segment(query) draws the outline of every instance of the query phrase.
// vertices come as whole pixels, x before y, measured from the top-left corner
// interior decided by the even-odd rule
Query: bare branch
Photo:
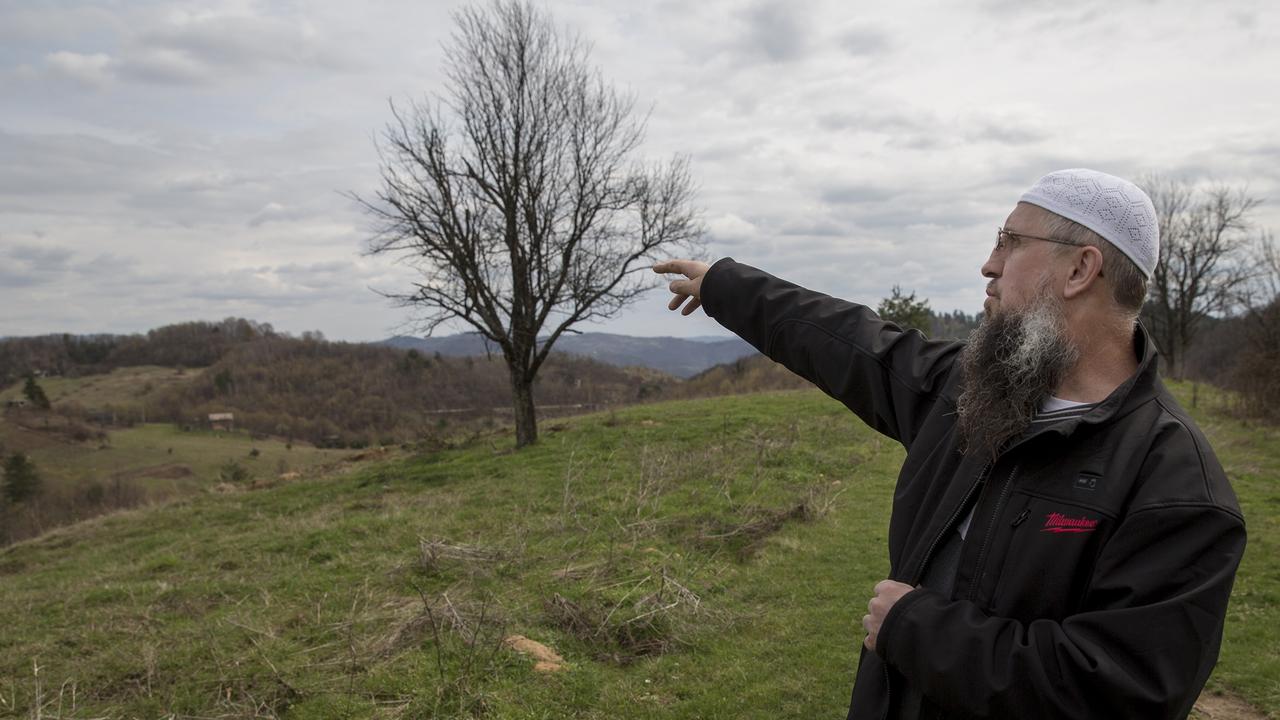
[[[1247,189],[1218,185],[1199,187],[1180,181],[1153,175],[1144,178],[1143,183],[1156,208],[1161,240],[1161,258],[1152,276],[1151,297],[1144,314],[1173,374],[1180,376],[1183,356],[1199,330],[1205,318],[1229,313],[1239,305],[1242,291],[1252,280],[1256,271],[1249,261],[1252,224],[1251,215],[1261,201],[1248,195]]]
[[[391,255],[411,264],[423,274],[411,292],[387,295],[393,302],[420,310],[423,328],[430,333],[452,318],[466,323],[500,346],[512,376],[518,446],[535,439],[531,393],[534,377],[559,337],[580,323],[614,316],[655,282],[638,272],[663,254],[699,252],[703,228],[691,206],[694,193],[686,157],[646,170],[633,159],[644,137],[645,118],[635,116],[635,99],[610,87],[590,63],[586,43],[557,29],[545,12],[521,0],[495,0],[490,5],[466,7],[455,15],[456,28],[446,52],[445,95],[434,102],[412,103],[403,110],[391,104],[392,118],[380,137],[381,185],[373,199],[351,194],[373,223],[368,253]]]

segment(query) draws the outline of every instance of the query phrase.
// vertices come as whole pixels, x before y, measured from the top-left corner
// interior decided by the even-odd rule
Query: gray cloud
[[[749,58],[759,58],[768,62],[783,63],[798,60],[808,52],[812,36],[806,17],[795,4],[779,0],[760,0],[744,13],[745,30],[739,45],[740,53]]]
[[[286,19],[261,15],[211,17],[161,25],[139,35],[135,42],[140,49],[173,51],[208,67],[236,68],[246,72],[274,66],[297,66],[326,72],[356,70],[360,64],[341,50],[342,45],[316,31],[301,18]]]
[[[885,31],[871,27],[858,26],[845,31],[839,35],[839,44],[848,54],[859,57],[876,56],[888,53],[893,47],[892,39]]]
[[[817,116],[817,121],[822,128],[829,131],[840,131],[894,133],[921,131],[936,121],[932,119],[896,110],[867,109],[844,110],[822,113]]]
[[[843,205],[859,204],[884,201],[893,197],[896,193],[893,188],[863,182],[865,183],[854,183],[838,184],[824,189],[820,195],[822,201],[830,204]]]
[[[24,263],[33,270],[44,272],[65,270],[73,252],[65,248],[20,244],[10,249],[7,254],[9,259]]]
[[[853,226],[843,224],[827,219],[813,219],[804,221],[785,223],[778,227],[778,234],[785,236],[823,237],[846,237],[852,235]]]
[[[117,195],[126,188],[138,186],[138,181],[155,171],[164,163],[164,158],[145,147],[125,145],[89,135],[14,134],[0,130],[0,161],[4,166],[0,174],[0,202],[10,196],[45,198],[74,195],[95,194]],[[66,207],[60,199],[53,204],[37,202],[74,211],[74,206]]]
[[[972,142],[990,142],[1014,146],[1019,146],[1035,144],[1049,139],[1048,135],[1040,129],[1031,127],[1025,124],[1020,124],[1016,121],[999,121],[989,118],[978,121],[975,126],[967,132],[966,139]]]
[[[276,202],[269,202],[246,222],[249,227],[257,227],[272,222],[281,222],[298,219],[305,216]]]
[[[168,85],[210,85],[237,76],[291,68],[313,72],[353,72],[362,68],[364,64],[344,49],[344,44],[319,32],[301,16],[292,18],[262,15],[174,12],[167,17],[141,14],[135,9],[121,8],[108,26],[115,30],[114,53],[63,47],[44,55],[43,64],[52,76],[69,79],[83,86],[101,89],[120,79]]]
[[[904,232],[913,225],[928,225],[953,229],[967,228],[988,220],[995,222],[1001,218],[977,209],[967,209],[953,197],[931,201],[902,202],[867,208],[860,208],[844,215],[847,221],[864,230]]]
[[[83,54],[66,51],[59,51],[46,55],[45,62],[54,73],[87,87],[104,88],[113,78],[111,57],[104,53]]]
[[[69,249],[61,247],[23,243],[18,243],[10,246],[0,254],[0,287],[19,287],[24,288],[56,282],[69,268],[69,261],[73,254]],[[4,238],[0,238],[7,245],[8,241]]]
[[[912,150],[935,150],[970,146],[983,143],[990,143],[1015,147],[1034,145],[1050,139],[1047,133],[1023,120],[1013,117],[998,117],[987,115],[975,115],[950,119],[944,119],[922,112],[909,121],[894,125],[883,122],[878,124],[889,136],[889,144],[894,147]]]
[[[218,77],[218,68],[209,64],[202,59],[180,49],[164,47],[142,47],[132,51],[128,57],[115,63],[119,66],[121,74],[130,79],[149,83],[179,85],[197,85],[212,84]]]

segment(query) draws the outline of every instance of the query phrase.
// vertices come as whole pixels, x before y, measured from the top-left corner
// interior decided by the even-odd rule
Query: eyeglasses
[[[1069,246],[1080,247],[1078,243],[1055,238],[1030,235],[1021,233],[1016,233],[1003,228],[997,228],[996,250],[1003,250],[1007,248],[1015,241],[1019,239],[1031,239],[1045,241]]]
[[[1078,247],[1087,247],[1078,243],[1056,238],[1038,236],[1012,232],[1004,228],[997,228],[997,237],[995,247],[995,251],[1000,252],[1007,250],[1019,239],[1028,239],[1039,240],[1067,246]],[[1101,269],[1098,274],[1101,278],[1102,274]]]

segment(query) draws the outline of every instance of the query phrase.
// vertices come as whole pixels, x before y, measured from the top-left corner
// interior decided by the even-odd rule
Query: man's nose
[[[999,277],[1003,263],[996,257],[996,253],[993,251],[981,268],[981,274],[985,277],[994,279]]]

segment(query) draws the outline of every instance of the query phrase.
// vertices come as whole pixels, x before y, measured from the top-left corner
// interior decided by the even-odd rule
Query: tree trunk
[[[516,432],[516,445],[517,449],[521,448],[536,442],[537,436],[535,409],[532,392],[532,383],[525,382],[518,371],[513,370],[511,376],[514,417]]]

